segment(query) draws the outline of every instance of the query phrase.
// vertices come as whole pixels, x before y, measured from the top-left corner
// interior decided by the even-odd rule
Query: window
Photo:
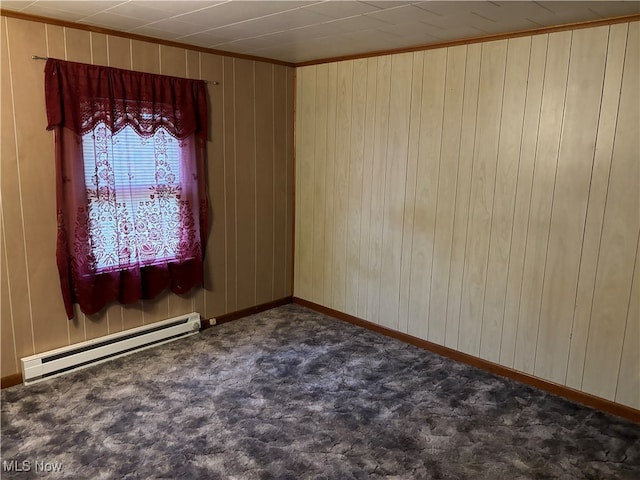
[[[128,269],[139,262],[146,265],[162,263],[182,258],[190,252],[180,252],[181,238],[194,236],[184,209],[189,208],[182,199],[181,143],[161,127],[150,138],[140,137],[130,125],[115,134],[101,121],[94,129],[82,136],[83,158],[88,201],[89,235],[97,271]]]
[[[45,91],[48,127],[55,132],[58,233],[56,253],[63,299],[68,317],[73,318],[75,302],[85,314],[95,313],[112,301],[130,303],[154,297],[167,288],[180,294],[203,282],[203,261],[208,225],[208,208],[206,180],[207,102],[204,82],[49,59],[45,68]]]

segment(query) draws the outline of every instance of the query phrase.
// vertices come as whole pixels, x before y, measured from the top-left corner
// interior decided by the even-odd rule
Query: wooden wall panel
[[[295,232],[296,242],[294,266],[295,270],[295,289],[308,297],[312,297],[313,230],[313,222],[308,220],[313,218],[313,207],[314,156],[315,116],[315,99],[316,71],[315,67],[301,71],[298,75],[298,92],[296,112],[297,125],[296,156],[300,158],[296,163],[296,169],[300,174],[297,179],[305,179],[310,182],[312,189],[306,192],[299,180],[296,186],[296,227]],[[302,219],[306,219],[302,225]]]
[[[393,329],[398,329],[399,286],[400,282],[403,226],[408,146],[413,60],[413,54],[406,54],[392,56],[389,116],[389,128],[387,136],[386,167],[384,187],[380,194],[384,196],[383,211],[383,224],[380,298],[380,323]],[[358,179],[352,179],[352,182],[358,184]]]
[[[398,311],[398,330],[407,334],[409,326],[409,311],[411,276],[411,259],[412,245],[410,241],[403,241],[412,237],[414,231],[416,184],[419,150],[420,127],[423,83],[421,75],[414,72],[423,72],[425,52],[415,52],[413,56],[411,92],[409,119],[409,128],[406,173],[406,181],[404,187],[404,210],[402,230],[402,243],[399,288]],[[365,219],[363,217],[362,228],[364,229],[366,225]],[[363,178],[363,183],[367,182]]]
[[[1,68],[2,110],[1,173],[3,256],[0,262],[2,304],[2,377],[18,373],[20,357],[163,319],[194,310],[209,318],[263,302],[279,299],[291,294],[293,157],[293,72],[291,68],[229,58],[30,21],[2,17]],[[211,212],[211,226],[205,261],[205,285],[183,296],[165,292],[155,299],[124,306],[112,304],[96,315],[86,316],[77,309],[74,321],[68,321],[63,308],[55,259],[55,235],[54,135],[45,129],[43,62],[32,60],[31,55],[46,55],[61,59],[220,82],[218,86],[209,82],[210,120],[208,175]],[[261,98],[254,102],[254,88]]]
[[[613,25],[610,30],[601,108],[597,134],[586,217],[581,261],[576,296],[571,339],[566,377],[566,384],[572,388],[581,389],[589,327],[590,316],[597,269],[598,253],[601,247],[602,229],[613,149],[613,145],[617,122],[620,94],[620,87],[623,69],[628,29],[628,24]]]
[[[613,373],[619,370],[629,309],[634,266],[637,255],[638,241],[640,234],[640,191],[637,184],[640,174],[640,163],[637,158],[640,147],[640,137],[637,132],[640,119],[638,96],[640,81],[640,23],[636,22],[629,25],[618,117],[602,233],[602,247],[599,254],[583,376],[582,389],[611,400],[615,398],[617,376]]]
[[[69,343],[69,324],[64,313],[58,316],[53,312],[63,312],[63,302],[59,291],[51,286],[59,284],[55,255],[56,221],[54,156],[52,134],[46,131],[44,96],[43,64],[30,59],[34,52],[45,52],[47,43],[45,25],[11,18],[7,22],[7,40],[11,64],[10,69],[14,111],[17,160],[19,171],[21,209],[25,243],[26,269],[29,287],[27,291],[32,315],[34,346],[45,350]],[[3,190],[3,202],[11,203],[14,199],[8,198]],[[34,118],[41,119],[37,123]]]
[[[236,87],[235,80],[235,59],[225,57],[223,67],[223,117],[222,121],[223,127],[225,203],[225,247],[226,253],[225,257],[226,281],[227,290],[226,295],[226,308],[232,311],[239,309],[237,299],[237,249],[236,240],[237,236],[236,199],[236,193],[237,189],[236,182],[237,171],[236,164],[235,92]],[[209,296],[205,296],[205,307],[209,308]]]
[[[420,113],[417,166],[415,177],[411,179],[415,182],[415,201],[413,215],[413,233],[410,241],[412,246],[411,253],[408,320],[408,333],[426,339],[428,338],[429,322],[429,303],[432,280],[433,252],[435,240],[435,227],[437,207],[438,182],[443,124],[443,114],[445,94],[446,49],[426,51],[424,57],[423,72],[414,72],[423,78]],[[403,190],[405,185],[398,185],[394,187]]]
[[[640,250],[640,236],[639,238],[639,244],[636,248],[636,259],[629,307],[626,320],[620,364],[620,368],[618,374],[615,398],[616,402],[628,405],[640,410],[640,292],[640,256],[637,255]]]
[[[232,88],[232,83],[224,83],[223,58],[214,55],[202,54],[202,60],[188,57],[188,69],[198,71],[198,77],[208,82],[207,87],[210,105],[209,116],[209,134],[207,147],[209,158],[207,167],[209,202],[210,211],[209,215],[210,229],[205,252],[205,289],[196,292],[194,311],[206,311],[207,317],[214,317],[227,311],[227,295],[229,288],[226,279],[230,254],[226,234],[228,230],[226,193],[228,189],[225,173],[225,122],[224,98],[226,91]],[[214,81],[220,81],[220,85],[213,84]]]
[[[359,260],[358,269],[368,271],[369,267],[370,243],[370,231],[373,199],[377,194],[372,185],[374,160],[374,133],[376,102],[377,76],[377,58],[373,57],[366,60],[366,77],[364,81],[366,95],[365,102],[364,146],[363,153],[362,178],[361,212],[360,225]],[[357,312],[360,317],[366,316],[368,305],[368,282],[358,282]],[[324,244],[330,244],[332,239],[326,235]],[[327,165],[333,164],[331,158],[327,158]],[[331,129],[335,131],[335,121]],[[327,202],[328,206],[332,199],[328,198]],[[329,64],[330,69],[335,64]]]
[[[0,193],[2,197],[2,223],[6,254],[5,258],[0,258],[0,262],[5,262],[8,277],[7,284],[11,289],[11,300],[12,318],[21,319],[20,328],[13,324],[14,334],[13,338],[2,334],[2,349],[14,349],[18,358],[33,354],[35,347],[33,339],[33,320],[31,308],[30,290],[27,272],[27,263],[22,202],[21,172],[18,160],[14,115],[13,89],[10,62],[10,53],[8,47],[8,22],[6,18],[0,18],[2,27],[1,55],[0,86],[2,99],[0,105],[2,128],[0,132]],[[12,342],[13,346],[6,344]]]
[[[494,193],[486,281],[479,350],[480,357],[498,363],[500,358],[508,270],[517,179],[519,171],[520,150],[524,117],[526,90],[522,86],[527,84],[531,37],[509,40],[507,47],[504,87],[502,102]]]
[[[361,288],[367,288],[367,317],[376,322],[379,321],[382,251],[384,197],[382,193],[385,183],[387,143],[389,123],[391,66],[391,56],[376,58],[377,78],[375,86],[375,102],[373,139],[371,193],[369,239],[369,251],[368,266],[365,271],[366,276]],[[336,121],[336,130],[341,130],[341,126]]]
[[[8,280],[7,257],[5,236],[6,232],[3,219],[2,210],[0,210],[0,314],[0,334],[3,339],[2,349],[0,353],[0,372],[3,377],[13,374],[18,368],[15,342],[13,326],[13,320],[11,300],[11,292]]]
[[[638,94],[640,90],[637,22],[366,59],[366,70],[350,61],[298,68],[298,105],[309,110],[297,119],[297,204],[308,214],[296,215],[296,228],[305,233],[296,238],[297,274],[309,281],[306,291],[296,279],[295,295],[409,334],[637,408],[640,403],[640,374],[638,370],[638,245],[640,233]],[[305,237],[316,243],[322,234],[322,249],[309,258]],[[322,283],[325,293],[315,292]]]
[[[294,248],[294,230],[295,208],[294,202],[295,180],[294,176],[295,168],[294,135],[295,89],[294,75],[289,68],[281,67],[287,71],[284,81],[285,87],[284,97],[286,102],[285,119],[285,126],[284,133],[286,137],[286,149],[285,162],[286,168],[285,183],[286,187],[285,206],[286,223],[285,228],[285,270],[284,279],[286,295],[289,296],[293,294],[293,263],[292,263]],[[276,120],[278,123],[282,117]]]
[[[254,303],[259,304],[272,300],[274,260],[274,220],[275,216],[274,205],[274,142],[273,65],[262,63],[255,63],[255,112],[256,164],[256,194],[256,296]]]
[[[514,366],[518,322],[508,319],[518,319],[523,285],[523,275],[533,177],[535,166],[535,156],[539,131],[542,96],[548,41],[548,36],[542,35],[531,39],[523,129],[518,159],[519,163],[514,204],[514,215],[511,238],[504,311],[502,321],[502,329],[500,351],[500,363],[510,367]]]
[[[125,38],[109,36],[107,38],[108,66],[126,69],[132,69],[131,46],[131,40]]]
[[[346,310],[346,290],[348,271],[350,276],[352,269],[347,269],[347,217],[349,182],[349,171],[351,147],[351,134],[353,110],[352,106],[353,86],[353,61],[338,63],[337,74],[336,113],[336,124],[346,127],[336,129],[335,140],[335,155],[333,192],[334,198],[333,231],[332,299],[332,303],[342,310]]]
[[[350,145],[350,158],[348,164],[348,193],[346,215],[346,264],[355,266],[356,268],[347,267],[346,288],[345,292],[346,298],[345,311],[355,315],[357,313],[358,303],[359,277],[357,273],[360,262],[360,238],[362,211],[362,202],[365,137],[366,111],[366,88],[354,88],[352,90],[352,111]],[[353,61],[353,85],[361,85],[366,84],[367,72],[367,62],[364,58]]]
[[[571,32],[562,32],[549,35],[541,112],[527,230],[523,278],[516,338],[514,368],[529,373],[533,373],[535,359],[536,343],[533,339],[537,338],[540,318],[540,310],[549,234],[553,192],[554,192],[559,145],[562,130],[567,77],[571,44]]]
[[[458,163],[458,174],[456,191],[454,221],[451,245],[451,259],[449,270],[446,331],[445,336],[445,346],[458,349],[460,329],[461,295],[462,290],[470,201],[470,188],[472,180],[471,173],[473,165],[473,157],[478,98],[481,52],[481,44],[464,46],[466,53],[466,62],[464,74],[464,86],[461,130]]]
[[[492,227],[497,162],[505,72],[507,40],[482,44],[480,79],[478,99],[477,123],[473,163],[469,213],[463,281],[458,348],[463,352],[479,356],[485,293],[487,281],[487,266]]]
[[[315,70],[316,80],[316,95],[314,101],[315,112],[314,131],[314,151],[313,176],[314,181],[313,192],[313,208],[312,237],[312,259],[311,298],[321,304],[324,300],[324,284],[325,230],[326,225],[325,216],[327,194],[326,161],[327,138],[328,90],[329,72],[327,64],[317,66]]]
[[[98,33],[92,32],[90,33],[91,53],[91,63],[96,65],[109,66],[108,53],[107,35]]]
[[[322,303],[328,305],[332,304],[332,286],[333,230],[334,200],[333,190],[335,181],[336,125],[337,99],[337,64],[328,64],[326,129],[327,127],[325,174],[325,219],[323,245],[324,250],[322,299]],[[296,204],[296,222],[299,214],[297,209],[300,204]],[[296,171],[299,164],[297,160],[297,147],[296,150]]]
[[[564,115],[552,209],[548,251],[535,360],[535,374],[558,383],[565,382],[570,335],[574,311],[581,250],[599,117],[609,27],[573,32],[569,73]]]
[[[437,192],[437,207],[435,223],[435,235],[433,249],[433,262],[431,274],[433,280],[430,290],[428,324],[428,340],[440,344],[445,344],[447,325],[447,304],[454,218],[455,212],[456,186],[458,171],[463,98],[464,98],[464,73],[466,57],[466,46],[446,50],[446,69],[444,81],[444,99]]]
[[[291,158],[286,154],[289,150],[288,139],[292,138],[292,130],[287,122],[293,114],[288,107],[293,96],[287,82],[292,76],[287,68],[282,66],[274,66],[274,119],[274,212],[274,254],[273,287],[272,298],[282,298],[291,294],[291,288],[287,283],[291,266],[291,254],[287,247],[291,248],[291,224],[292,192],[290,183],[293,179],[293,175],[282,175],[281,172],[291,172]]]

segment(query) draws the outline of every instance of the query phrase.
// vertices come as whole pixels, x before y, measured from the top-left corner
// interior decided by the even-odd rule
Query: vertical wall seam
[[[549,46],[549,34],[546,35],[544,74],[543,72],[542,88],[536,133],[536,142],[533,163],[533,168],[531,180],[531,188],[529,194],[529,205],[527,217],[527,227],[525,237],[525,244],[523,256],[523,266],[518,305],[518,316],[516,324],[516,330],[513,365],[515,366],[517,356],[518,340],[518,335],[520,327],[520,321],[522,314],[522,295],[526,265],[527,253],[529,241],[529,229],[531,222],[531,201],[533,197],[533,186],[535,182],[535,174],[537,169],[538,149],[540,138],[540,132],[539,132],[542,115],[542,106],[544,102],[544,95],[546,79],[546,71]]]
[[[507,294],[509,283],[509,279],[511,275],[511,257],[513,245],[513,235],[515,223],[516,206],[518,195],[518,189],[522,156],[525,131],[526,117],[528,100],[529,84],[531,72],[531,55],[533,48],[532,38],[529,43],[529,59],[527,67],[527,78],[525,87],[523,116],[520,137],[520,144],[518,154],[518,162],[516,172],[516,182],[514,194],[514,204],[511,217],[511,227],[509,249],[507,260],[507,271],[505,297],[503,304],[501,337],[499,347],[499,358],[502,358],[502,348],[504,337],[504,328],[507,300]]]
[[[336,219],[342,212],[336,212],[336,199],[338,196],[339,191],[338,170],[337,133],[334,136],[334,169],[333,173],[334,177],[333,185],[334,199],[334,205],[332,231],[332,276],[335,282],[336,279],[335,270],[333,267],[336,259]],[[339,62],[336,66],[336,80],[335,84],[336,88],[335,97],[336,106],[335,111],[335,123],[334,127],[337,131],[340,127],[344,128],[344,126],[339,124],[340,116],[338,101],[341,91],[340,76],[340,72],[345,63]],[[331,305],[335,307],[336,302],[335,290],[332,285],[331,298]],[[344,270],[345,284],[346,286],[346,267]],[[345,249],[345,261],[346,259],[346,247]],[[346,237],[346,227],[345,229],[345,239]],[[337,248],[341,247],[338,243]]]
[[[315,168],[317,160],[316,157],[316,142],[317,138],[315,125],[317,121],[317,107],[316,102],[317,90],[317,78],[318,66],[312,66],[307,68],[313,69],[314,84],[314,90],[310,96],[313,101],[313,113],[314,117],[313,122],[313,139],[312,146],[309,150],[308,154],[311,159],[311,170],[310,175],[312,179],[311,187],[305,186],[307,190],[307,197],[311,199],[311,207],[310,218],[312,223],[311,228],[310,265],[310,269],[308,273],[310,283],[307,287],[311,289],[306,294],[308,298],[314,298],[313,291],[314,265],[314,261],[316,246],[315,229],[316,225],[315,212],[315,192],[316,176]],[[301,197],[303,196],[301,191]]]
[[[285,245],[284,266],[285,270],[284,281],[285,292],[291,291],[292,295],[294,292],[294,262],[296,246],[295,243],[295,235],[296,231],[295,222],[295,193],[296,171],[296,126],[297,96],[297,69],[293,68],[291,72],[292,95],[291,112],[285,107],[285,125],[289,126],[289,113],[292,115],[291,122],[293,131],[289,132],[289,128],[285,128],[285,136],[286,140],[285,149],[285,164],[287,175],[285,179],[285,234],[288,225],[292,226],[291,235],[285,235]],[[292,191],[289,193],[289,157],[288,152],[290,140],[292,142],[291,161],[291,167]],[[289,85],[288,74],[289,72],[285,70],[285,102],[289,97]],[[291,245],[291,253],[287,256],[287,250]],[[291,219],[289,219],[289,209],[291,203]],[[284,106],[288,107],[287,101]]]
[[[233,159],[234,163],[234,229],[235,233],[234,238],[236,244],[234,249],[235,263],[235,283],[234,287],[235,295],[235,304],[237,309],[238,267],[238,247],[237,243],[238,233],[237,190],[237,142],[236,93],[236,59],[232,58],[233,96],[233,132],[234,154]]]
[[[275,111],[276,107],[275,84],[275,65],[271,64],[271,89],[272,107],[271,111],[272,121],[272,183],[271,187],[272,189],[272,247],[271,270],[271,293],[270,298],[275,300],[275,280],[276,234],[275,236],[276,228],[276,160],[275,145],[276,141],[275,126]]]
[[[454,190],[454,196],[453,223],[450,240],[451,250],[449,261],[449,265],[447,287],[447,292],[445,312],[445,319],[444,342],[447,343],[447,328],[449,324],[449,295],[451,288],[451,270],[453,262],[453,242],[455,234],[455,230],[456,224],[455,219],[458,206],[458,186],[460,182],[460,170],[461,148],[463,129],[465,97],[467,96],[466,85],[468,50],[468,46],[465,45],[465,57],[464,61],[462,99],[460,105],[460,132],[457,147],[458,147],[456,171],[456,178]],[[451,51],[451,46],[447,50],[447,57]],[[456,345],[457,347],[457,338]],[[446,103],[446,95],[445,100]]]
[[[351,65],[351,95],[351,99],[349,113],[349,126],[348,147],[346,151],[348,156],[347,165],[346,192],[346,208],[344,213],[345,217],[344,242],[344,248],[345,258],[344,263],[345,267],[344,272],[344,288],[345,298],[344,309],[347,310],[348,301],[346,294],[349,272],[347,259],[349,250],[349,224],[351,201],[351,197],[349,191],[351,176],[351,169],[353,160],[352,155],[352,140],[354,132],[353,118],[354,106],[354,97],[353,93],[354,87],[354,81],[353,76],[355,68],[355,61],[351,60],[347,62]],[[356,284],[358,284],[358,275],[356,275]],[[357,300],[356,305],[355,313],[357,313]]]
[[[325,207],[325,220],[324,218],[325,227],[323,248],[324,250],[325,268],[323,272],[322,299],[320,303],[325,304],[328,293],[325,290],[325,279],[327,276],[326,260],[328,256],[327,241],[328,236],[326,232],[328,224],[327,216],[326,214],[327,210]],[[328,93],[329,91],[330,75],[331,69],[327,66],[327,113],[324,126],[325,130],[325,158],[327,158],[329,153],[329,110],[329,97]],[[325,179],[325,188],[324,186],[325,199],[328,198],[329,182],[327,181],[328,173],[327,162],[325,162],[325,171],[324,175]],[[331,258],[328,259],[330,264],[333,260],[333,245],[331,242]],[[333,163],[334,173],[335,171],[335,155],[334,153]],[[331,232],[330,243],[333,239],[333,229]],[[335,135],[334,137],[334,151],[335,149]],[[334,119],[334,130],[335,128],[335,117]],[[331,221],[334,220],[332,216]]]
[[[378,274],[378,280],[377,284],[378,288],[378,293],[377,297],[378,301],[378,305],[376,315],[378,320],[374,323],[380,324],[380,307],[382,287],[383,258],[384,254],[383,250],[384,246],[384,233],[386,201],[386,185],[388,161],[388,149],[390,111],[391,111],[391,81],[393,74],[393,56],[390,60],[389,74],[389,87],[386,100],[386,104],[388,105],[385,137],[384,162],[382,185],[382,195],[383,199],[381,213],[382,217],[381,221],[382,225],[382,232],[380,244],[380,266]]]
[[[445,55],[444,76],[443,88],[442,105],[440,120],[440,137],[438,153],[438,163],[436,188],[435,197],[435,210],[433,228],[433,238],[431,256],[431,261],[429,278],[428,307],[426,314],[427,318],[427,329],[426,338],[429,339],[430,321],[430,316],[432,304],[431,299],[433,291],[433,268],[435,252],[435,247],[437,235],[437,226],[440,185],[440,181],[442,158],[442,144],[444,133],[445,104],[447,83],[447,77],[448,55]]]
[[[502,83],[500,117],[498,123],[498,133],[495,164],[494,175],[494,181],[490,212],[491,216],[489,230],[489,239],[485,259],[485,270],[483,290],[482,301],[482,311],[480,321],[480,330],[478,348],[478,357],[480,357],[482,352],[482,337],[484,326],[484,322],[486,299],[486,292],[489,269],[489,264],[491,248],[491,242],[493,238],[493,226],[495,203],[495,197],[499,164],[500,152],[500,143],[502,136],[502,125],[504,109],[504,102],[508,60],[508,56],[510,41],[507,40],[506,50],[504,58],[503,81]]]
[[[222,156],[221,160],[223,169],[223,198],[224,224],[225,228],[224,237],[224,264],[225,292],[224,297],[225,307],[224,311],[228,312],[229,281],[228,280],[228,264],[229,260],[228,247],[228,237],[227,233],[228,225],[227,185],[227,147],[226,130],[227,126],[225,121],[221,121],[222,131]],[[221,58],[222,76],[222,90],[221,94],[223,110],[221,117],[224,117],[224,111],[226,108],[227,95],[226,94],[225,69],[226,62]],[[210,314],[207,308],[207,297],[206,292],[203,292],[204,300],[204,309],[208,317]],[[199,53],[200,70],[202,71],[201,67],[202,59],[202,53]]]
[[[253,121],[253,166],[254,210],[253,214],[254,218],[254,283],[253,293],[254,301],[253,300],[254,306],[257,302],[257,287],[258,265],[258,211],[257,200],[258,194],[257,181],[257,134],[256,99],[256,67],[255,62],[252,62],[252,71]]]
[[[360,244],[362,232],[362,216],[364,207],[363,203],[364,181],[364,165],[365,159],[364,154],[365,148],[367,109],[368,72],[368,63],[366,60],[362,60],[364,67],[364,86],[363,103],[364,103],[362,123],[362,136],[360,146],[360,150],[362,157],[361,165],[362,169],[360,185],[360,212],[358,226],[358,233],[357,237],[358,243],[357,253],[358,261],[357,259],[358,271],[361,264],[361,251]],[[355,314],[358,315],[360,284],[360,276],[358,273],[357,278],[357,285],[355,291]],[[354,72],[355,70],[355,61],[354,63]]]
[[[460,293],[460,307],[458,313],[458,336],[456,346],[456,350],[459,349],[460,339],[460,320],[462,316],[462,306],[464,295],[465,274],[467,262],[466,257],[468,238],[469,237],[470,209],[472,197],[474,178],[473,173],[476,157],[476,146],[478,117],[480,93],[480,83],[482,76],[482,68],[483,64],[482,59],[482,52],[485,46],[484,44],[481,44],[480,49],[480,64],[478,73],[477,90],[473,140],[473,144],[470,170],[471,176],[469,187],[469,196],[467,208],[467,218],[465,232],[465,243],[462,258],[463,264],[462,269]]]
[[[420,165],[421,143],[419,134],[417,141],[416,156],[416,170],[414,178],[414,184],[413,213],[411,222],[412,224],[411,238],[409,250],[410,251],[409,256],[411,260],[413,257],[413,253],[415,233],[416,208],[417,196],[418,174]],[[421,73],[420,101],[418,105],[419,111],[417,128],[420,133],[422,130],[423,99],[425,90],[424,86],[425,80],[424,70],[427,57],[426,53],[423,53],[423,65]],[[413,263],[410,260],[408,276],[409,277],[407,299],[407,331],[409,330],[409,326],[411,323],[411,315],[412,311],[411,304],[412,297],[411,293],[412,291]]]
[[[546,279],[547,264],[549,248],[549,241],[551,232],[554,206],[555,194],[557,179],[558,166],[560,159],[560,150],[564,135],[564,126],[566,114],[566,108],[569,77],[570,70],[573,39],[573,33],[572,31],[569,49],[569,57],[566,69],[565,85],[562,114],[562,118],[560,126],[560,136],[558,140],[554,176],[553,189],[551,199],[551,206],[549,218],[549,230],[547,234],[545,253],[545,258],[542,270],[543,274],[542,285],[539,302],[538,319],[533,364],[533,372],[535,372],[537,360],[538,347],[540,327],[540,320],[542,313],[542,306],[544,298],[544,294]]]

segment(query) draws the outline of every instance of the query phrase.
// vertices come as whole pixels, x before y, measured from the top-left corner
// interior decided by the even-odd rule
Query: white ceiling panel
[[[86,16],[86,15],[79,13],[60,10],[48,7],[46,4],[34,4],[20,10],[21,11],[28,14],[75,22]],[[8,8],[3,1],[2,3],[2,8]]]
[[[249,20],[263,17],[296,8],[308,4],[308,2],[266,1],[240,1],[236,0],[200,10],[196,12],[183,14],[179,18],[184,21],[195,24],[205,26],[209,29],[228,25]]]
[[[93,15],[82,18],[79,22],[97,26],[121,30],[127,32],[139,27],[147,23],[146,21],[138,18],[129,17],[112,13],[108,11],[104,11]]]
[[[137,29],[134,33],[146,34],[144,32],[146,27],[165,32],[180,37],[189,35],[207,30],[205,27],[191,23],[183,21],[181,16],[164,20],[154,22]]]
[[[355,1],[342,1],[338,2],[334,1],[323,1],[307,7],[306,8],[321,14],[335,18],[344,18],[356,15],[361,15],[379,10],[379,7],[377,7],[365,2]]]
[[[228,40],[225,38],[215,34],[214,31],[205,31],[194,34],[190,34],[185,36],[181,36],[177,38],[178,42],[205,47],[211,47],[218,44],[224,43]]]
[[[164,3],[162,2],[154,2],[149,5],[148,2],[125,2],[113,7],[108,10],[108,12],[137,19],[146,20],[146,23],[162,20],[168,18],[171,14],[166,11],[156,7],[157,4]]]
[[[146,0],[95,0],[75,1],[29,0],[21,1],[9,0],[0,2],[2,9],[81,23],[202,47],[208,47],[294,63],[347,55],[355,55],[384,50],[419,46],[483,36],[620,16],[640,14],[640,1],[380,1],[330,0],[303,1],[239,0],[156,1]]]
[[[129,0],[129,2],[153,7],[165,11],[169,14],[174,15],[178,15],[186,13],[191,13],[216,5],[226,3],[230,0],[209,1],[197,0],[179,0],[175,1],[159,0],[137,0],[133,2]]]
[[[64,1],[46,0],[48,1],[32,2],[22,2],[26,4],[31,4],[24,12],[29,13],[31,9],[37,6],[45,7],[51,9],[72,12],[77,15],[86,16],[95,14],[126,2],[122,0],[116,1],[101,1],[97,2],[85,1]],[[1,3],[4,9],[6,2],[2,1]]]
[[[387,25],[391,25],[391,24],[370,16],[364,15],[360,15],[332,21],[327,23],[338,29],[338,31],[344,34],[347,34],[354,31],[373,29]]]
[[[233,24],[215,29],[221,35],[226,37],[241,38],[247,38],[290,30],[293,28],[323,23],[336,20],[330,17],[305,9],[295,9],[263,17]]]
[[[392,24],[405,24],[409,22],[430,21],[437,21],[438,16],[433,13],[417,7],[413,5],[401,5],[392,8],[381,10],[367,14],[367,16]]]

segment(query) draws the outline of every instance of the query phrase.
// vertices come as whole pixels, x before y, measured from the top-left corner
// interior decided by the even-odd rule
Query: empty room
[[[0,1],[0,257],[1,477],[92,479],[640,479],[640,1],[174,1],[110,0],[101,1]]]

